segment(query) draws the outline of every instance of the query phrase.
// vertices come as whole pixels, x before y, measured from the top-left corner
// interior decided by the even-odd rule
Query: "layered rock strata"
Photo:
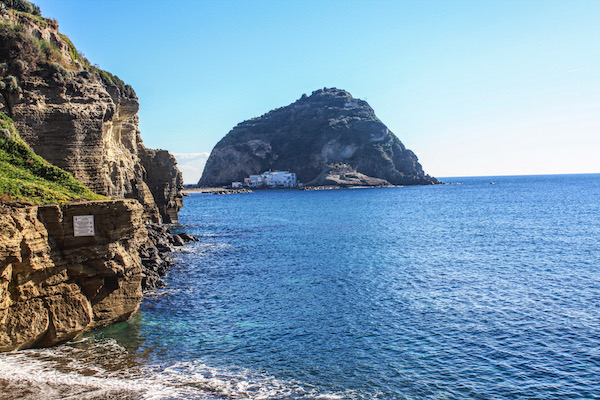
[[[181,208],[183,181],[174,157],[165,151],[147,149],[142,142],[138,125],[139,102],[133,89],[115,76],[91,66],[79,54],[67,37],[59,33],[56,21],[33,17],[26,14],[10,12],[4,17],[8,23],[0,27],[0,63],[6,66],[3,75],[14,76],[19,89],[18,95],[5,96],[4,101],[0,101],[0,110],[13,118],[23,138],[35,152],[53,164],[71,173],[94,192],[114,198],[134,198],[141,202],[148,221],[170,223],[177,222],[177,212]]]
[[[354,170],[366,176],[387,181],[394,185],[431,184],[439,183],[436,179],[425,174],[415,154],[406,148],[396,136],[376,117],[374,111],[365,101],[353,98],[348,92],[334,88],[317,90],[310,96],[304,95],[291,105],[274,110],[262,116],[238,124],[216,145],[207,161],[202,177],[199,182],[199,186],[215,186],[228,185],[235,181],[241,181],[248,176],[270,170],[286,170],[296,173],[299,181],[306,183],[315,180],[327,170],[330,163],[345,163]]]
[[[183,206],[183,182],[182,175],[177,166],[177,162],[174,156],[165,150],[157,150],[141,147],[139,153],[140,160],[146,172],[144,181],[152,194],[163,223],[174,223],[178,222],[178,212]]]
[[[0,352],[33,347],[47,346],[71,339],[85,330],[128,319],[137,309],[142,297],[142,265],[137,252],[148,239],[143,216],[143,209],[136,200],[114,200],[76,203],[60,207],[55,205],[22,207],[4,207],[0,216]],[[94,236],[74,236],[74,216],[90,216],[94,217]]]

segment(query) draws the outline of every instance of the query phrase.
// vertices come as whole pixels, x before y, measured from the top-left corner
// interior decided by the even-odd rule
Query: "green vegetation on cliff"
[[[41,12],[39,7],[32,3],[26,0],[0,0],[0,7],[4,6],[18,11],[32,14],[37,16],[41,16]]]
[[[63,203],[79,199],[96,200],[106,198],[92,192],[84,186],[69,173],[49,163],[34,153],[20,137],[10,118],[0,112],[0,201],[16,201],[36,204]]]
[[[13,59],[21,60],[17,65],[9,64],[4,72],[18,77],[27,69],[36,70],[40,66],[51,65],[62,67],[63,72],[71,71],[78,72],[84,69],[98,78],[107,86],[113,86],[118,88],[122,95],[132,98],[137,98],[134,89],[117,76],[94,65],[81,53],[77,49],[71,40],[65,35],[58,32],[58,24],[56,20],[45,18],[41,15],[38,7],[24,0],[0,0],[0,43],[0,60]],[[48,36],[39,37],[33,34],[31,28],[32,26],[50,30],[54,39],[48,40]]]
[[[127,97],[134,98],[138,98],[133,88],[128,84],[127,84],[117,76],[110,73],[95,66],[88,65],[86,68],[89,71],[95,74],[107,85],[112,85],[118,87],[123,95]]]

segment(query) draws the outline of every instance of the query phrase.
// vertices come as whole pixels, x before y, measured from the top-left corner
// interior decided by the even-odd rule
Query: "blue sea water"
[[[413,187],[316,191],[277,190],[222,196],[198,193],[186,198],[178,228],[202,239],[175,255],[177,263],[166,279],[168,286],[146,297],[135,319],[87,334],[83,339],[57,347],[0,356],[0,398],[57,398],[246,399],[600,399],[600,174],[582,175],[446,178],[447,185]]]

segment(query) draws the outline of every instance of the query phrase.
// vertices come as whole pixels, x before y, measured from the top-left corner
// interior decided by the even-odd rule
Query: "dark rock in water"
[[[170,239],[171,244],[174,246],[184,246],[185,244],[184,240],[180,236],[176,234],[172,234],[169,239]]]
[[[304,96],[292,104],[272,111],[262,116],[241,123],[231,130],[214,148],[208,160],[199,186],[219,186],[242,180],[252,174],[258,174],[268,170],[286,170],[296,173],[300,182],[307,183],[316,180],[331,163],[345,163],[357,172],[367,176],[384,180],[394,185],[431,184],[439,183],[436,179],[425,174],[414,153],[406,148],[400,141],[375,115],[374,111],[365,101],[353,98],[347,91],[335,89],[316,90],[311,96]]]
[[[142,263],[142,271],[143,275],[142,282],[142,290],[150,290],[159,287],[166,286],[161,277],[165,275],[168,270],[174,263],[173,258],[168,254],[190,242],[198,241],[198,239],[186,233],[182,233],[178,234],[170,232],[166,226],[157,224],[147,224],[146,228],[148,232],[148,240],[140,250],[139,252]]]
[[[186,243],[199,241],[199,239],[190,235],[186,233],[181,233],[177,235]]]

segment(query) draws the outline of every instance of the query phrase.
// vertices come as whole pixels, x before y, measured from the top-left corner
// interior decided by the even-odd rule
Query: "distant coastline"
[[[251,193],[255,191],[284,190],[309,191],[331,190],[344,189],[361,189],[384,188],[399,188],[405,186],[399,185],[375,186],[363,186],[359,185],[353,186],[325,185],[321,186],[308,186],[289,188],[284,188],[280,187],[274,188],[255,188],[252,190],[245,188],[203,187],[184,187],[183,192],[184,196],[188,196],[194,193],[223,194],[228,194]]]

